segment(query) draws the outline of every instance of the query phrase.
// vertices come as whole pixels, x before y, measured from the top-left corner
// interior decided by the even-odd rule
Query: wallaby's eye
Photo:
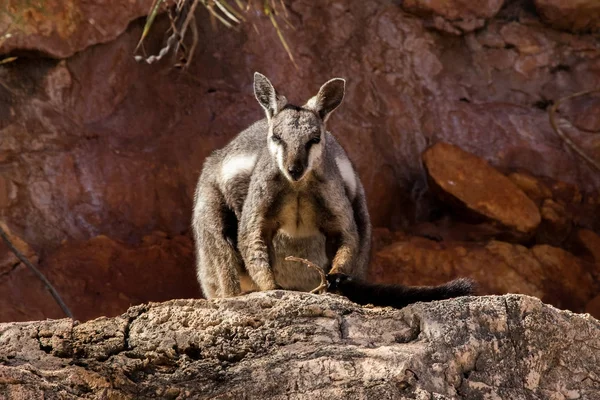
[[[307,148],[311,147],[313,145],[320,143],[320,137],[315,137],[308,141],[306,145]]]
[[[273,142],[278,144],[282,142],[282,141],[281,137],[280,137],[276,135],[272,135],[272,137],[271,137]]]

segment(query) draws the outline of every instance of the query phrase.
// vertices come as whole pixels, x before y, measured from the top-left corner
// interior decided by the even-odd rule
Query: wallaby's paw
[[[280,289],[284,289],[282,287],[274,282],[267,282],[265,283],[257,283],[259,287],[259,291],[282,290]]]
[[[260,292],[261,291],[279,290],[282,289],[280,286],[274,283],[268,283],[266,284],[258,284]]]
[[[340,273],[331,273],[327,275],[328,288],[328,292],[330,292],[334,293],[338,291],[341,285],[342,285],[346,282],[351,281],[353,278],[346,274]]]
[[[270,269],[264,268],[256,272],[251,276],[252,280],[255,284],[259,291],[264,291],[280,289],[275,280],[273,274]]]

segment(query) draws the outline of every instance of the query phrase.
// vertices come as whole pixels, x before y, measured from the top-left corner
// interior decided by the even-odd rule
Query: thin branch
[[[592,158],[564,132],[560,128],[555,119],[556,113],[559,107],[564,101],[590,94],[600,92],[600,89],[592,89],[594,90],[589,90],[578,92],[560,99],[549,109],[549,116],[550,124],[555,132],[567,145],[595,168],[600,171],[600,162]]]
[[[43,282],[55,300],[63,311],[69,318],[73,319],[73,316],[70,310],[66,305],[56,290],[39,269],[34,266],[13,244],[8,237],[7,233],[4,230],[0,224],[0,236],[11,251],[16,255],[19,260],[23,263],[37,275],[39,279]]]
[[[322,268],[318,266],[310,261],[305,259],[292,256],[289,256],[284,259],[287,261],[295,261],[303,263],[309,267],[315,269],[319,273],[321,281],[319,286],[311,291],[310,293],[317,293],[321,294],[325,292],[328,286],[327,279],[325,273]]]

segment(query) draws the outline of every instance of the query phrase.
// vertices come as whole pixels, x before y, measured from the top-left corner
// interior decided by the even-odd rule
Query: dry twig
[[[321,281],[320,285],[316,288],[309,293],[316,293],[321,294],[326,292],[328,286],[327,281],[326,275],[322,268],[318,266],[310,261],[302,258],[291,256],[285,258],[286,261],[295,261],[303,263],[309,267],[315,269],[319,273]]]
[[[63,311],[69,318],[73,319],[73,316],[70,310],[66,305],[56,290],[53,286],[39,269],[34,266],[27,258],[27,257],[18,250],[10,240],[7,233],[4,230],[0,224],[0,236],[8,247],[16,256],[20,261],[24,263],[27,267],[33,271],[44,284],[50,292],[53,297]]]

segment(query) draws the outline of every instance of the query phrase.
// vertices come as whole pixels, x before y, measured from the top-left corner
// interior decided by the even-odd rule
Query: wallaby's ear
[[[267,77],[255,71],[254,76],[254,88],[255,96],[259,103],[265,110],[268,118],[272,118],[278,111],[278,99],[277,94],[273,86]]]
[[[306,106],[314,111],[325,121],[332,111],[334,111],[341,103],[344,97],[345,91],[345,80],[341,78],[334,78],[322,85],[317,95],[309,100]]]

